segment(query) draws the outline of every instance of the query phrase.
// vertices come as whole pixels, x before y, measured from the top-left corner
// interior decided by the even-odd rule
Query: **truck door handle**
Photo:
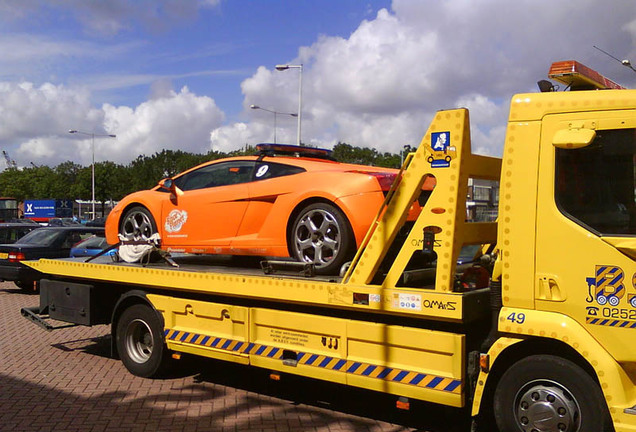
[[[557,281],[556,277],[549,275],[543,275],[539,276],[538,283],[538,288],[537,299],[542,300],[552,301],[556,301],[560,302],[565,301],[567,297],[565,291],[561,289]]]

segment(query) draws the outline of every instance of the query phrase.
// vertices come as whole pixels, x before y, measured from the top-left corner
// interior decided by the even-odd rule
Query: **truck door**
[[[636,361],[636,352],[627,341],[633,337],[633,329],[636,325],[636,264],[636,203],[635,199],[636,141],[636,112],[631,110],[587,113],[571,114],[547,116],[543,121],[537,201],[535,302],[537,309],[558,311],[574,318],[591,332],[618,361]]]

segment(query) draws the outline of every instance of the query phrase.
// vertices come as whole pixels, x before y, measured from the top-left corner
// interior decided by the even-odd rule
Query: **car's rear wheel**
[[[30,280],[25,280],[27,279],[23,280],[18,280],[14,281],[14,283],[22,292],[27,293],[37,293],[39,287],[37,283],[36,285],[36,281]]]
[[[352,229],[346,217],[340,209],[328,203],[314,203],[302,209],[293,223],[291,234],[291,247],[292,257],[300,261],[313,263],[317,274],[337,274],[340,268],[352,255],[355,248],[355,241]]]
[[[149,240],[153,234],[157,233],[157,227],[154,219],[151,213],[145,208],[141,206],[135,206],[127,211],[121,221],[119,230],[119,234],[125,238],[125,240],[144,241]]]

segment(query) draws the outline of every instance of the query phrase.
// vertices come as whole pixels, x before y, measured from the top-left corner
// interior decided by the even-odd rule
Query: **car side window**
[[[183,191],[187,191],[192,190],[250,182],[255,163],[254,161],[229,161],[216,164],[210,164],[188,173],[174,179],[176,186]]]
[[[256,167],[254,178],[256,180],[261,180],[278,177],[292,175],[307,171],[300,167],[294,166],[271,162],[259,162]]]
[[[82,236],[77,232],[69,232],[65,239],[64,240],[61,247],[64,248],[70,248],[74,245],[82,240]]]

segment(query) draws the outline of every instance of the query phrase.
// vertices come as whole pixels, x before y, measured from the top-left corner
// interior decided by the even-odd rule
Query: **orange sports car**
[[[399,170],[341,163],[331,160],[328,150],[287,145],[261,144],[257,146],[259,155],[227,158],[201,164],[174,177],[162,180],[155,188],[130,194],[120,201],[107,218],[106,233],[108,244],[119,243],[119,235],[128,240],[145,240],[158,232],[161,249],[171,252],[289,257],[300,261],[313,263],[318,274],[334,274],[351,258],[373,221]]]

